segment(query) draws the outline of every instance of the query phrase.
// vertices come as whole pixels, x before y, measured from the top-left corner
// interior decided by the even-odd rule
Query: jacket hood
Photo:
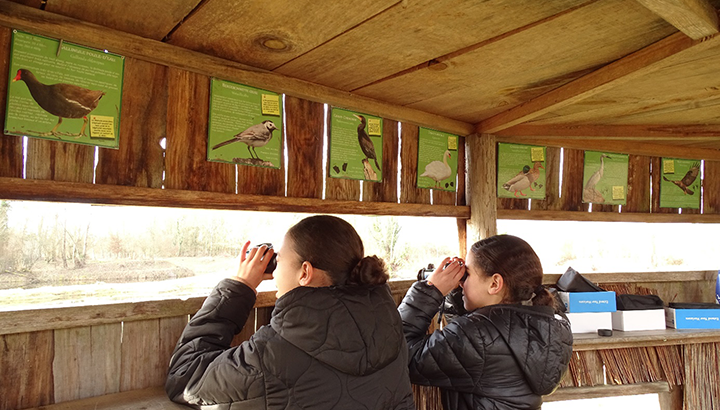
[[[495,305],[479,309],[478,313],[486,316],[498,331],[509,347],[512,354],[522,370],[529,385],[536,394],[543,395],[551,393],[560,382],[571,358],[573,338],[567,319],[555,313],[553,308],[543,306]]]
[[[357,376],[371,374],[389,364],[397,358],[401,350],[406,348],[401,321],[388,285],[361,287],[325,287],[321,288],[299,287],[287,293],[277,300],[270,325],[282,338],[323,363],[343,373]]]

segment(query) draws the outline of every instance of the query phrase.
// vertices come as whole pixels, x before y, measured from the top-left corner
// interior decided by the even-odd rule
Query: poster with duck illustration
[[[627,198],[628,164],[629,164],[628,155],[593,151],[584,151],[584,165],[582,199],[583,203],[590,203],[612,205],[625,205]]]
[[[421,127],[419,130],[419,136],[417,186],[419,188],[427,188],[455,192],[457,180],[457,162],[458,136],[447,133]]]
[[[282,98],[280,94],[220,79],[212,78],[211,83],[207,155],[207,161],[222,162],[279,169],[281,165],[283,131]]]
[[[692,160],[668,158],[663,158],[661,172],[662,177],[660,183],[660,207],[673,208],[679,208],[700,209],[700,197],[701,177],[700,173],[701,165],[701,160]]]
[[[383,140],[382,136],[383,124],[383,118],[336,108],[332,108],[331,115],[331,125],[329,135],[329,146],[330,152],[328,166],[328,173],[329,177],[374,181],[382,181],[382,170]]]
[[[124,69],[124,57],[102,50],[98,50],[20,31],[14,29],[12,37],[5,130],[6,134],[34,137],[118,149],[122,89]]]
[[[498,163],[497,192],[499,198],[538,199],[546,199],[546,170],[545,166],[546,156],[546,148],[542,146],[502,143],[498,143]]]

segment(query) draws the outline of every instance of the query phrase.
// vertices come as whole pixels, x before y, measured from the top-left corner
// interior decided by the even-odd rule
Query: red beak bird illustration
[[[64,135],[71,135],[77,137],[86,136],[85,131],[88,121],[87,115],[98,106],[100,100],[105,93],[99,90],[91,90],[70,84],[62,83],[49,85],[41,83],[29,69],[19,69],[16,76],[12,81],[23,81],[27,86],[32,97],[41,108],[53,115],[58,116],[58,121],[51,131],[40,135],[51,135],[55,136]],[[83,125],[79,134],[63,134],[56,131],[62,122],[63,118],[83,118]]]

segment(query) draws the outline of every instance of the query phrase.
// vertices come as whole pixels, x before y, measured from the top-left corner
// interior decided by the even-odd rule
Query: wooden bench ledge
[[[648,394],[666,393],[670,391],[668,383],[664,381],[658,381],[656,382],[642,383],[622,385],[603,385],[583,387],[570,387],[560,388],[550,395],[544,396],[542,401],[546,402],[561,401],[596,398],[633,395]]]
[[[140,390],[136,390],[71,401],[39,407],[31,410],[187,410],[188,407],[177,404],[170,401],[162,387],[153,387]]]

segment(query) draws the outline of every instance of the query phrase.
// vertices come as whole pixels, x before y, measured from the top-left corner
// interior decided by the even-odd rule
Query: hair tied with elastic
[[[384,261],[376,256],[374,255],[361,258],[349,274],[347,285],[362,286],[385,284],[389,278]]]

